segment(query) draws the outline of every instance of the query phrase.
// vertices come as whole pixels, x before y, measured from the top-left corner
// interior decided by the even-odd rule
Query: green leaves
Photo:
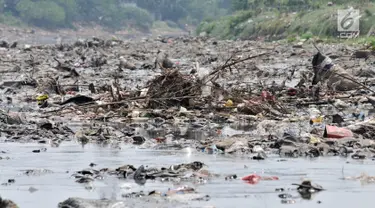
[[[21,0],[16,6],[16,10],[20,13],[20,17],[26,22],[40,26],[52,27],[61,26],[65,24],[65,20],[66,16],[64,9],[60,6],[54,2],[50,1],[40,1],[34,2],[30,0]]]
[[[232,10],[235,11],[241,10],[245,10],[249,8],[249,5],[248,0],[232,0]]]
[[[3,12],[4,10],[5,1],[4,0],[0,0],[0,12]]]
[[[121,6],[107,5],[103,11],[101,22],[106,26],[108,26],[112,28],[119,29],[126,27],[136,28],[145,30],[149,30],[151,27],[153,22],[153,18],[147,10],[140,8],[135,5],[131,4],[125,4]]]
[[[18,18],[30,25],[50,28],[63,27],[72,27],[73,23],[91,23],[100,24],[109,28],[122,29],[128,27],[145,29],[146,30],[150,29],[154,20],[172,21],[182,27],[186,24],[196,24],[205,19],[214,19],[221,15],[225,15],[227,10],[233,1],[246,2],[249,0],[0,0],[0,14],[8,14],[13,17]]]

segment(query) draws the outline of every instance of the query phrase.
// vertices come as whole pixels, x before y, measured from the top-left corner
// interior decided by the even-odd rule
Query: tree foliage
[[[34,24],[38,26],[42,26],[44,25],[50,27],[62,26],[65,22],[66,16],[65,10],[60,6],[56,3],[51,1],[40,1],[34,2],[30,0],[22,0],[16,4],[16,9],[19,13],[21,18],[25,21]]]
[[[3,13],[4,11],[4,7],[5,1],[4,0],[0,0],[0,12]]]
[[[158,20],[177,23],[184,22],[194,23],[198,24],[202,19],[215,17],[224,14],[225,8],[231,5],[231,0],[0,0],[0,11],[2,14],[7,13],[22,20],[28,24],[43,27],[69,27],[76,23],[96,23],[104,26],[118,29],[126,27],[138,27],[144,29],[149,29],[152,25],[154,20]]]
[[[173,22],[180,26],[187,24],[194,24],[198,25],[203,20],[215,20],[222,16],[234,13],[240,10],[261,10],[269,8],[287,8],[287,11],[299,11],[300,7],[320,6],[325,5],[330,0],[224,0],[0,0],[0,16],[10,16],[17,18],[30,25],[34,25],[42,27],[70,27],[77,23],[91,23],[100,24],[107,27],[118,29],[129,27],[136,27],[147,30],[152,26],[154,20],[158,21]],[[353,2],[350,0],[334,0],[336,4]],[[360,0],[359,2],[374,1],[374,0]]]
[[[234,11],[243,10],[247,10],[249,8],[249,4],[248,0],[232,0],[231,9]]]

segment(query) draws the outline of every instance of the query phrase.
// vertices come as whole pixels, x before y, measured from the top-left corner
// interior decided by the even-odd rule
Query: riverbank
[[[314,37],[322,39],[336,39],[339,35],[337,28],[337,11],[340,9],[347,9],[351,5],[334,5],[332,6],[322,6],[319,8],[303,9],[295,11],[283,11],[276,8],[265,10],[252,10],[240,11],[232,15],[223,17],[217,20],[203,21],[197,29],[197,34],[204,34],[213,37],[225,39],[240,39],[249,40],[262,39],[271,41],[285,39],[292,41],[298,38],[305,39],[309,39]],[[358,9],[360,13],[359,23],[360,27],[360,36],[365,37],[374,30],[373,25],[375,16],[375,12],[373,3],[367,3],[359,5],[354,5],[353,9]]]
[[[79,39],[88,39],[94,37],[105,39],[130,39],[146,37],[166,36],[180,36],[189,33],[179,28],[172,28],[168,26],[165,22],[155,22],[154,25],[149,33],[145,33],[140,31],[135,30],[109,30],[98,25],[90,27],[76,25],[75,30],[71,29],[46,30],[41,28],[24,26],[18,27],[0,24],[0,35],[1,39],[7,41],[12,42],[16,41],[25,44],[55,44],[59,42],[66,43],[71,43]]]
[[[316,48],[307,40],[294,43],[283,42],[237,41],[185,36],[171,37],[160,36],[129,39],[113,38],[107,39],[91,38],[54,44],[27,44],[2,41],[0,52],[0,143],[0,166],[4,173],[0,174],[2,197],[24,206],[28,203],[34,206],[53,206],[73,196],[84,199],[71,199],[59,205],[76,203],[78,208],[88,204],[98,207],[117,204],[124,207],[131,203],[132,207],[154,207],[161,204],[165,207],[233,207],[233,203],[227,204],[228,199],[239,199],[235,207],[248,207],[248,199],[262,207],[266,198],[272,207],[281,204],[307,204],[312,207],[318,206],[329,207],[338,202],[333,196],[363,197],[363,207],[371,199],[366,191],[373,189],[374,178],[368,167],[374,163],[375,143],[373,139],[374,119],[374,59],[371,51],[364,50],[363,45],[336,43],[317,43]],[[317,72],[312,69],[312,58],[317,55],[317,48],[337,66],[342,66],[361,87],[350,91],[334,91],[323,84],[311,86]],[[323,189],[315,185],[307,188],[297,185],[307,180],[323,185]],[[35,199],[48,193],[50,197],[44,201]],[[57,190],[60,198],[51,197]],[[350,202],[343,201],[345,208]],[[310,190],[320,193],[313,195]],[[364,188],[360,184],[370,185]]]

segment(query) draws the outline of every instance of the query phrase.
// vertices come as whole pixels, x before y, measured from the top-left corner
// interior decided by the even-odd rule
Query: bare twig
[[[370,91],[375,94],[375,91],[374,91],[365,85],[350,77],[348,77],[344,75],[338,73],[334,73],[337,75],[341,77],[351,81],[359,85],[365,89],[369,90]]]
[[[316,50],[320,53],[321,52],[317,46],[316,46],[315,42],[312,42],[312,43]]]
[[[267,53],[262,53],[257,55],[251,56],[235,61],[234,61],[231,63],[228,62],[232,59],[233,55],[225,62],[226,63],[214,71],[209,74],[209,76],[211,76],[227,68],[235,65],[239,63],[245,62],[245,61],[253,59],[261,56],[267,55],[271,54],[269,52]]]

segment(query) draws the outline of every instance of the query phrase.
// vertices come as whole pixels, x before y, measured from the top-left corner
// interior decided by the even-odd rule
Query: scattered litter
[[[253,174],[246,176],[242,178],[242,180],[249,184],[255,184],[260,183],[258,182],[262,180],[269,181],[279,180],[279,178],[275,176],[260,176],[256,174]]]
[[[334,126],[326,125],[325,128],[323,136],[326,138],[332,138],[339,139],[343,138],[352,137],[354,136],[351,130],[344,128],[342,128]]]

